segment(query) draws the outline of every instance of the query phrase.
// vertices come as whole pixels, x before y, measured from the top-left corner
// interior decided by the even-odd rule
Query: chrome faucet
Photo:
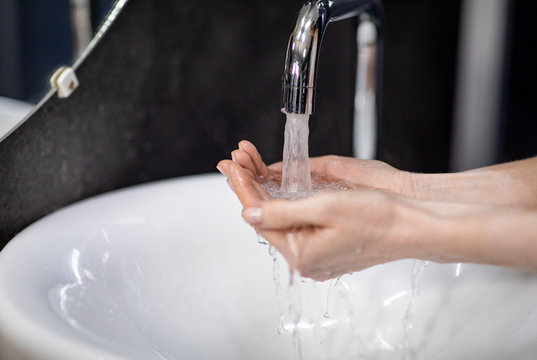
[[[296,23],[289,40],[282,83],[282,111],[286,113],[305,114],[312,114],[314,109],[316,74],[317,60],[323,35],[329,22],[345,19],[358,15],[359,23],[357,33],[358,49],[357,74],[355,104],[355,155],[364,158],[373,158],[376,150],[376,136],[378,120],[380,113],[380,91],[382,66],[382,43],[381,28],[383,15],[380,0],[318,0],[306,2],[300,9]]]

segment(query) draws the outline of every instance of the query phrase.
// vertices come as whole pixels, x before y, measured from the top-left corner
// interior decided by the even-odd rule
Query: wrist
[[[471,214],[480,206],[464,204],[427,201],[399,197],[399,203],[396,207],[396,218],[391,235],[394,240],[394,245],[398,250],[399,258],[415,258],[443,263],[454,262],[475,262],[479,253],[479,243],[472,240],[483,237],[479,234],[482,228],[479,222],[472,219]]]
[[[421,200],[440,201],[470,203],[487,203],[494,202],[495,197],[499,197],[500,194],[490,193],[495,187],[494,183],[480,172],[477,171],[473,172],[448,173],[438,174],[431,174],[409,173],[410,180],[407,182],[410,184],[406,190],[407,195]]]
[[[480,204],[525,205],[537,204],[537,192],[522,179],[516,177],[511,174],[490,168],[484,168],[464,172],[439,174],[430,174],[408,173],[407,185],[402,193],[407,196],[422,200],[443,201]]]
[[[406,247],[402,257],[418,258],[443,263],[453,262],[476,263],[505,266],[537,270],[537,242],[535,242],[535,225],[537,221],[537,208],[525,206],[505,206],[423,201],[408,199],[402,209],[398,211],[399,226],[398,231],[402,240],[401,245]]]
[[[397,259],[410,258],[438,261],[438,254],[441,254],[441,245],[438,240],[444,237],[445,226],[428,208],[428,202],[399,196],[393,196],[396,200],[394,220],[389,232],[390,244],[394,248]]]

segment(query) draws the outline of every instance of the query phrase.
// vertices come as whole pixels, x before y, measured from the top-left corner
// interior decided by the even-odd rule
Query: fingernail
[[[216,166],[217,170],[223,175],[225,176],[226,175],[223,171],[219,166]]]
[[[260,224],[262,221],[262,208],[258,207],[252,207],[244,210],[243,215],[244,219],[249,223],[252,225]]]

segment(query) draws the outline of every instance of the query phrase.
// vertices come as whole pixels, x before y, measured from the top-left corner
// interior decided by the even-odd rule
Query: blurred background
[[[537,153],[537,143],[533,136],[537,134],[536,69],[537,58],[535,47],[537,33],[533,26],[533,18],[537,11],[537,3],[529,0],[459,0],[441,1],[415,0],[385,0],[385,53],[383,93],[383,119],[380,130],[380,149],[378,157],[400,168],[425,172],[456,171],[497,162],[523,158]],[[6,101],[13,99],[36,105],[49,88],[48,79],[60,65],[72,64],[100,25],[115,1],[110,0],[0,0],[0,96]],[[332,47],[352,46],[346,38],[325,42],[321,60]],[[334,149],[323,145],[311,148],[312,155],[322,154]],[[319,96],[332,89],[320,79]],[[312,125],[312,137],[319,136],[325,127]],[[248,2],[236,1],[243,4],[247,17]],[[281,7],[274,1],[274,10],[279,11]],[[291,19],[295,14],[284,14]],[[323,70],[319,75],[328,77]],[[301,2],[295,0],[297,9]]]
[[[71,65],[78,56],[81,48],[85,47],[106,16],[115,0],[0,0],[0,68],[0,96],[36,103],[40,100],[47,88],[49,77],[60,65]],[[76,42],[78,29],[80,41]]]
[[[115,2],[110,0],[0,0],[0,246],[33,220],[75,201],[111,190],[154,180],[216,171],[215,164],[228,156],[242,138],[255,142],[267,163],[282,160],[284,117],[281,113],[281,80],[287,43],[301,0],[158,0],[129,0],[94,49],[75,69],[81,86],[68,98],[47,97],[25,122],[20,122],[50,89],[49,78],[61,65],[71,65],[80,56]],[[537,33],[533,23],[537,8],[537,2],[529,0],[385,0],[384,55],[381,116],[377,158],[401,169],[418,172],[456,171],[537,155],[537,49]],[[352,156],[354,93],[356,66],[356,18],[329,24],[320,53],[317,86],[316,112],[310,119],[309,155],[334,154]]]
[[[25,117],[49,90],[49,79],[53,72],[63,65],[70,65],[80,56],[116,0],[0,0],[0,139],[12,129],[21,119]]]

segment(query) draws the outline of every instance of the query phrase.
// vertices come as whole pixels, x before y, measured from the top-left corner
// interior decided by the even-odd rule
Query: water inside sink
[[[293,339],[288,334],[278,335],[280,306],[273,279],[273,261],[266,246],[257,243],[255,232],[240,218],[240,205],[220,175],[205,175],[163,181],[114,192],[81,202],[46,217],[19,234],[0,254],[0,358],[7,359],[294,359]],[[314,351],[304,350],[304,359],[340,359],[361,357],[367,359],[532,359],[537,351],[537,281],[536,275],[495,267],[461,264],[429,264],[419,279],[419,294],[415,295],[408,351],[403,353],[401,347],[406,335],[403,321],[411,298],[410,283],[414,260],[405,260],[379,266],[342,278],[339,283],[330,282],[310,284],[303,294],[304,310],[310,312],[311,327],[301,330],[306,345],[311,332],[321,336],[325,344]],[[323,323],[323,314],[327,308],[332,316]]]

